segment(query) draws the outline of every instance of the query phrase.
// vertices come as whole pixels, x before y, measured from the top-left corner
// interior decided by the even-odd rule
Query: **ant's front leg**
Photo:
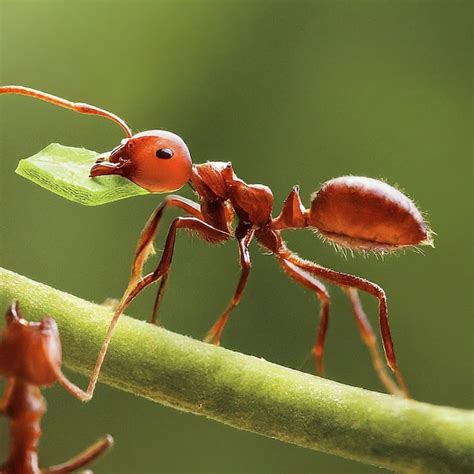
[[[0,400],[0,414],[5,414],[5,411],[9,402],[13,391],[14,385],[14,379],[10,377],[7,381],[7,384],[3,395],[1,399]]]
[[[169,230],[161,259],[156,269],[152,272],[141,278],[135,282],[130,281],[109,325],[92,374],[89,383],[87,391],[89,399],[92,397],[108,347],[119,318],[128,306],[141,291],[167,274],[170,268],[174,251],[177,229],[184,229],[190,230],[196,233],[202,238],[210,243],[218,243],[223,242],[231,238],[231,234],[213,227],[207,223],[195,217],[177,217],[172,223]]]
[[[41,470],[43,474],[67,474],[72,473],[85,466],[104,453],[113,446],[114,441],[112,436],[108,435],[93,444],[77,456],[64,463]]]
[[[161,203],[156,210],[152,213],[141,234],[138,242],[132,266],[130,279],[125,295],[136,285],[136,283],[141,279],[144,265],[150,255],[154,252],[153,245],[153,241],[158,231],[158,226],[166,208],[174,207],[183,210],[188,214],[198,219],[203,220],[203,216],[199,205],[193,201],[182,197],[178,195],[168,195]],[[162,277],[155,301],[150,322],[158,325],[157,318],[158,310],[167,280],[167,274]]]
[[[253,238],[255,231],[251,226],[240,223],[237,228],[235,234],[238,242],[239,248],[241,272],[237,287],[230,303],[209,331],[204,340],[206,342],[212,343],[216,345],[220,345],[221,337],[228,318],[235,307],[239,304],[249,276],[251,265],[251,260],[248,248]]]

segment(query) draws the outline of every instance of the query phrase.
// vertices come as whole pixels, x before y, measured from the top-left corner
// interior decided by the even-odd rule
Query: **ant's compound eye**
[[[163,148],[156,151],[156,156],[161,159],[169,159],[173,157],[173,152],[171,149],[167,148]]]

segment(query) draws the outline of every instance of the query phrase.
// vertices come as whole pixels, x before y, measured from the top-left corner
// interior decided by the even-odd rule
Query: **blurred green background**
[[[304,202],[327,179],[344,174],[367,175],[399,184],[420,205],[437,234],[435,249],[427,248],[425,257],[411,251],[381,259],[359,256],[345,258],[308,231],[288,232],[288,244],[300,254],[332,268],[361,275],[383,285],[388,295],[392,330],[401,367],[415,398],[434,403],[469,408],[473,395],[472,206],[471,66],[473,49],[471,39],[472,3],[467,1],[157,1],[151,2],[1,1],[1,83],[31,86],[69,99],[91,103],[119,114],[137,131],[160,127],[177,132],[186,140],[196,162],[231,159],[239,176],[248,182],[268,184],[274,191],[276,212],[293,184],[300,184]],[[139,232],[161,196],[141,197],[96,208],[82,207],[55,196],[13,174],[18,161],[52,142],[104,151],[113,148],[122,137],[118,128],[105,120],[82,116],[25,97],[1,96],[1,236],[2,266],[97,303],[122,293]],[[236,430],[101,386],[92,402],[85,407],[56,387],[46,392],[50,409],[44,421],[41,460],[45,466],[73,455],[102,433],[113,433],[117,445],[111,454],[95,466],[96,472],[294,473],[298,472],[367,473],[379,470]],[[313,371],[313,363],[304,363],[316,329],[318,306],[312,295],[287,279],[271,258],[252,246],[254,265],[246,295],[224,333],[223,346],[291,367]],[[181,235],[161,315],[167,328],[201,338],[228,301],[238,278],[237,248],[232,243],[213,248],[187,235]],[[326,359],[328,378],[381,391],[341,291],[331,287],[333,304]],[[149,316],[154,292],[148,291],[129,309],[129,314]],[[0,421],[0,457],[5,457],[7,425]],[[375,301],[364,297],[372,322],[377,325]],[[189,188],[181,194],[192,197]]]

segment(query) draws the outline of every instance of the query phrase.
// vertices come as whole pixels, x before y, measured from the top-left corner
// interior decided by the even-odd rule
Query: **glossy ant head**
[[[51,318],[44,318],[40,323],[29,322],[21,318],[18,312],[18,305],[14,302],[6,314],[6,328],[0,338],[0,355],[16,354],[16,357],[5,357],[9,361],[5,368],[0,361],[0,374],[7,377],[14,376],[34,385],[47,386],[57,381],[57,372],[61,365],[61,347],[58,329],[55,321]],[[35,357],[27,357],[28,353]]]
[[[139,186],[151,192],[162,193],[176,191],[186,184],[191,177],[192,163],[189,151],[183,140],[177,135],[167,131],[153,130],[136,134],[129,138],[122,140],[121,144],[109,153],[99,159],[89,172],[91,177],[114,174],[122,176],[130,180]]]

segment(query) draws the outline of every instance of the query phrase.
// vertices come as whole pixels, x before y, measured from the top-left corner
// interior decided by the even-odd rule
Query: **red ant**
[[[57,325],[53,319],[45,318],[39,323],[25,321],[20,315],[17,303],[13,303],[6,314],[6,329],[0,333],[0,376],[7,378],[7,387],[2,400],[0,400],[0,412],[10,418],[11,445],[8,460],[0,468],[0,474],[71,473],[91,462],[112,446],[113,438],[109,435],[98,441],[74,458],[64,463],[41,470],[38,463],[38,446],[41,433],[40,421],[46,410],[46,403],[40,389],[57,381],[74,395],[80,389],[67,379],[61,371],[61,345]]]
[[[431,233],[413,202],[398,190],[381,181],[365,177],[345,176],[327,181],[311,198],[311,207],[307,210],[303,205],[296,185],[289,194],[278,217],[272,217],[273,195],[269,188],[260,184],[249,185],[235,175],[231,163],[215,162],[193,164],[187,146],[181,138],[171,132],[155,130],[133,134],[125,122],[109,112],[84,104],[77,104],[32,89],[16,86],[0,87],[0,93],[11,93],[31,96],[81,113],[101,115],[117,123],[128,136],[115,149],[101,157],[91,169],[90,177],[115,174],[125,177],[148,191],[159,193],[176,191],[188,183],[196,193],[199,203],[176,195],[167,196],[151,216],[139,239],[127,288],[110,324],[89,383],[86,400],[91,398],[111,338],[119,317],[131,302],[144,288],[156,282],[160,283],[150,322],[157,323],[157,314],[169,274],[178,229],[188,229],[210,243],[219,243],[235,238],[239,246],[241,274],[234,294],[228,306],[208,333],[205,340],[219,345],[224,327],[232,311],[239,303],[252,266],[248,247],[254,238],[266,250],[274,254],[279,265],[291,279],[312,291],[321,302],[319,329],[313,350],[318,374],[323,374],[323,353],[329,318],[329,295],[320,278],[341,288],[348,296],[360,333],[371,354],[376,372],[390,393],[408,396],[408,391],[397,364],[388,321],[386,296],[382,288],[366,279],[329,269],[301,258],[287,248],[281,236],[283,229],[310,228],[316,231],[325,239],[337,245],[351,250],[383,253],[414,246],[432,244]],[[172,207],[181,209],[187,216],[174,219],[169,229],[161,260],[154,271],[144,276],[142,270],[145,262],[153,250],[153,240],[165,210]],[[377,347],[375,334],[361,306],[358,289],[377,298],[379,305],[379,322],[387,362],[395,376],[397,383],[393,382],[386,372]],[[236,214],[237,222],[235,230],[232,225]]]

